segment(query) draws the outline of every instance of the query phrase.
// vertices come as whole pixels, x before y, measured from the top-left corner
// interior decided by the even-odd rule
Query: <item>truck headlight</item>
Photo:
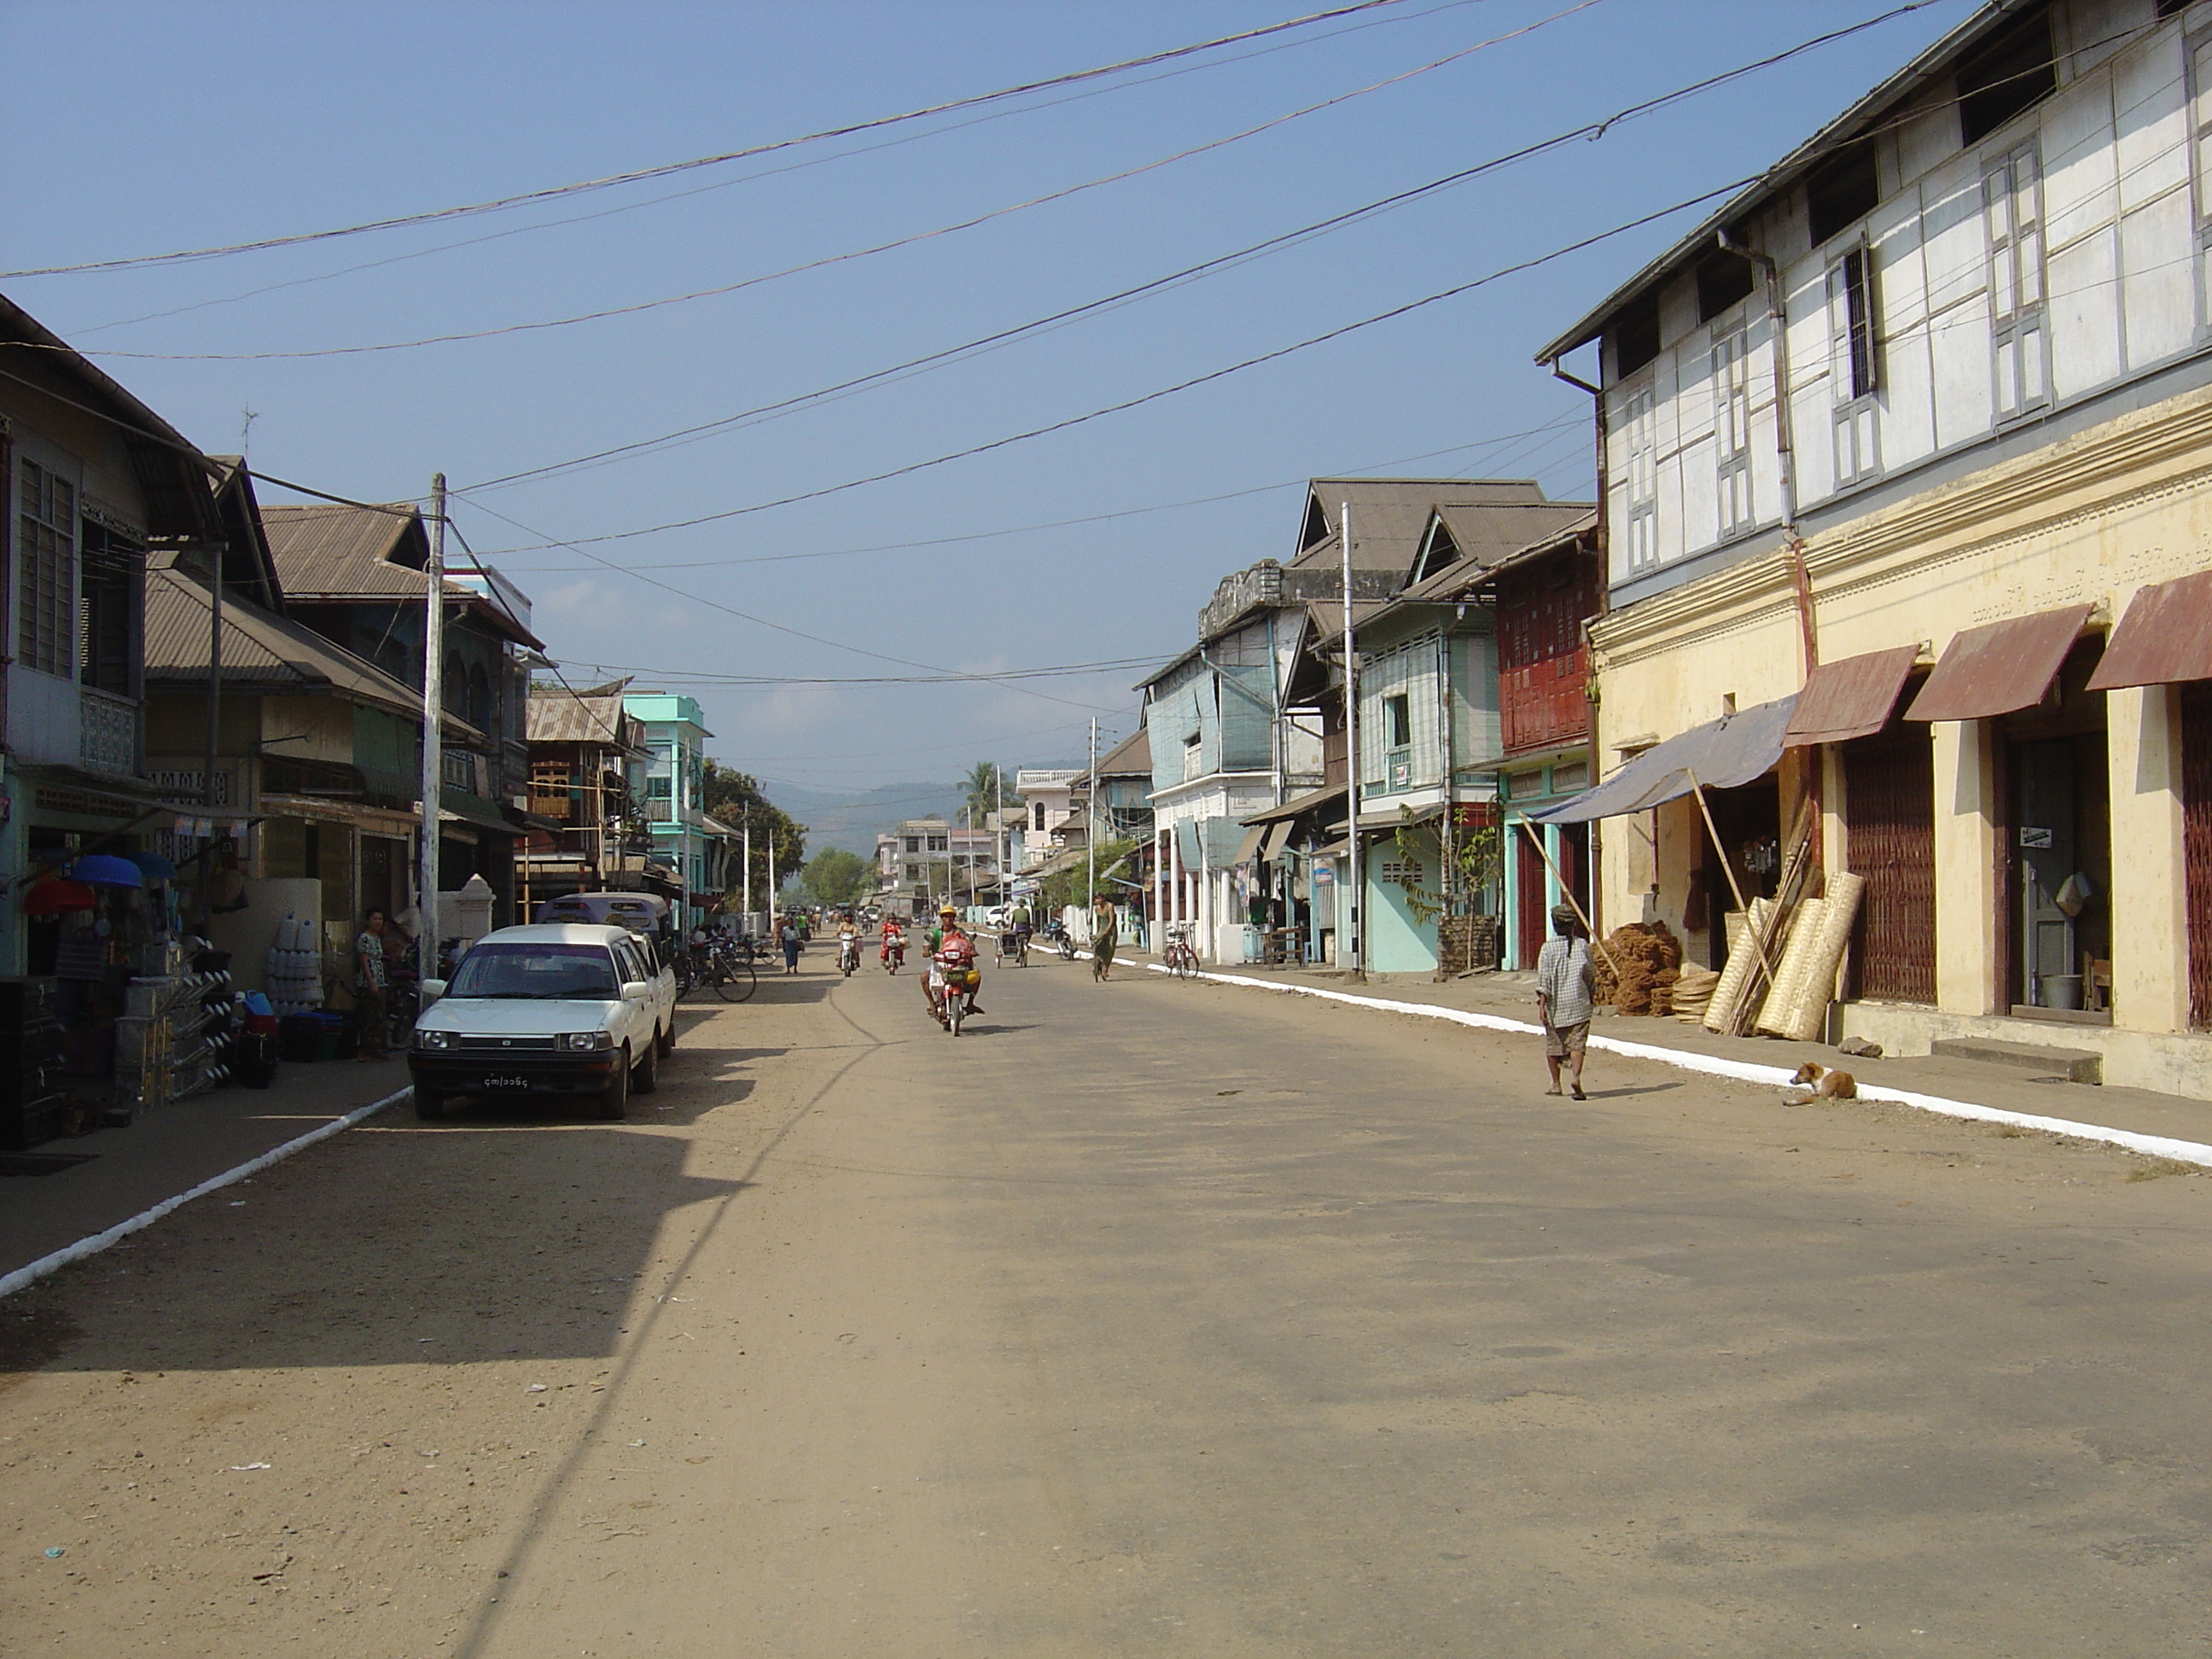
[[[456,1045],[455,1034],[447,1030],[417,1028],[414,1035],[415,1046],[422,1050],[441,1051],[453,1049]]]
[[[556,1040],[556,1048],[567,1051],[590,1051],[612,1047],[611,1035],[605,1030],[563,1033]]]

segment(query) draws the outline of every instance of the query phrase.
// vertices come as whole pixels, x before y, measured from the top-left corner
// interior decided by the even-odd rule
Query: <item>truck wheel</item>
[[[659,1040],[655,1038],[647,1044],[644,1054],[633,1073],[631,1085],[635,1093],[648,1095],[657,1092],[659,1085],[658,1072],[659,1055]]]
[[[659,1051],[664,1057],[673,1053],[678,1043],[678,1032],[672,1011],[670,1022],[666,1029],[659,1038]]]
[[[599,1098],[599,1115],[603,1121],[617,1121],[626,1117],[630,1086],[630,1070],[628,1050],[626,1045],[618,1056],[613,1074]]]
[[[413,1089],[414,1114],[422,1121],[436,1121],[442,1118],[445,1109],[445,1097],[437,1091],[417,1085]]]

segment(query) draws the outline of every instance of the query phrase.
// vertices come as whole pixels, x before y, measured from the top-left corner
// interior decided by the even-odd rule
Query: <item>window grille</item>
[[[2039,202],[2039,167],[2035,146],[2027,143],[2003,157],[1984,174],[1984,205],[1988,234],[1996,412],[2001,422],[2042,407],[2049,399],[2048,336],[2045,308],[2044,252]]]
[[[77,630],[75,619],[77,512],[74,485],[28,459],[22,462],[18,505],[19,625],[18,658],[26,667],[64,678],[74,677]]]

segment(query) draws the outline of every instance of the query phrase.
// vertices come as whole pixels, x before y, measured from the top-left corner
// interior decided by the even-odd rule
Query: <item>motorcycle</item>
[[[1054,917],[1047,923],[1041,937],[1048,946],[1057,951],[1064,960],[1074,961],[1078,954],[1076,944],[1061,919]]]
[[[975,965],[972,948],[963,939],[958,947],[941,951],[931,958],[935,966],[934,981],[938,988],[934,1013],[949,1033],[957,1037],[981,982],[981,971]]]
[[[838,966],[842,974],[848,979],[858,968],[860,957],[860,941],[857,935],[841,936]]]
[[[879,952],[879,961],[885,971],[895,975],[903,964],[905,945],[903,934],[894,930],[886,930]]]

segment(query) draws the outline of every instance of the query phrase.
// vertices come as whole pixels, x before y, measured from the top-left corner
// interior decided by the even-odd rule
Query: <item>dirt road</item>
[[[990,974],[984,1016],[956,1042],[924,1020],[912,976],[838,981],[822,950],[744,1007],[693,1011],[662,1089],[619,1127],[503,1107],[430,1127],[387,1114],[0,1306],[0,1653],[83,1655],[830,1656],[2174,1654],[2212,1650],[2212,1386],[2205,1374],[2209,1183],[2122,1155],[1858,1106],[1785,1110],[1766,1091],[1596,1058],[1586,1107],[1542,1098],[1540,1059],[1515,1041],[1140,973],[1100,988],[1080,963]]]

